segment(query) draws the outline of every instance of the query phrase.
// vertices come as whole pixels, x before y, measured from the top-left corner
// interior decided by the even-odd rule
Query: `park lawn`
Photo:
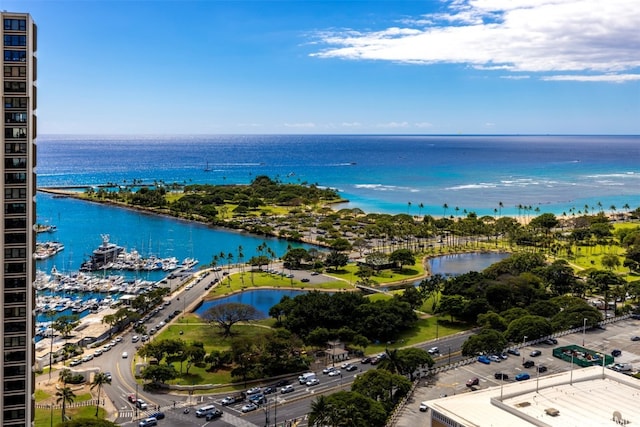
[[[246,289],[254,289],[263,287],[280,288],[288,288],[314,290],[312,289],[333,290],[337,290],[350,289],[349,285],[342,281],[330,281],[315,285],[311,285],[294,278],[290,279],[285,277],[264,272],[256,272],[252,273],[248,271],[243,273],[236,273],[223,277],[209,292],[205,297],[207,299],[215,298]]]
[[[231,349],[231,340],[236,337],[247,337],[251,341],[271,331],[269,325],[275,322],[260,322],[256,325],[250,324],[238,324],[233,326],[232,330],[234,334],[233,338],[225,338],[220,335],[218,326],[203,323],[196,315],[191,314],[184,319],[165,328],[156,336],[155,340],[172,339],[181,339],[188,343],[199,341],[203,343],[207,354],[215,350],[222,351]],[[222,369],[215,372],[209,372],[204,368],[192,365],[186,375],[186,363],[183,363],[182,369],[183,375],[176,379],[168,382],[172,384],[227,384],[231,382],[230,368]],[[176,362],[172,365],[180,372],[180,363]],[[179,334],[182,329],[183,335]],[[191,323],[186,323],[187,319]]]
[[[415,327],[401,334],[395,342],[389,344],[383,343],[372,344],[365,349],[368,354],[375,354],[383,352],[388,348],[400,348],[414,345],[436,339],[436,331],[439,338],[468,330],[469,326],[465,324],[452,324],[441,319],[436,329],[436,321],[437,317],[419,319]]]
[[[381,270],[377,275],[373,275],[368,279],[372,281],[377,285],[379,285],[415,280],[424,276],[425,272],[423,264],[419,262],[412,266],[406,266],[401,270],[393,270],[389,269]],[[356,275],[360,268],[355,264],[349,264],[337,270],[329,269],[325,271],[325,274],[332,277],[346,281],[351,284],[360,280]]]
[[[51,398],[51,394],[44,391],[45,390],[40,389],[36,389],[34,395],[36,403]]]
[[[95,405],[85,406],[86,407],[68,408],[66,410],[66,415],[72,418],[95,418],[95,412],[96,408]],[[51,423],[51,413],[50,409],[36,408],[35,411],[35,427],[50,427]],[[61,423],[61,409],[53,409],[53,425],[55,426]],[[102,408],[99,408],[98,417],[100,419],[105,419],[106,415],[106,411]]]

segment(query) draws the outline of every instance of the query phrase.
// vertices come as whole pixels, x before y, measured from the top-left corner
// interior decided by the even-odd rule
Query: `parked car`
[[[477,361],[484,364],[490,364],[491,362],[491,361],[487,356],[483,355],[482,355],[478,357]]]
[[[76,366],[81,364],[82,363],[82,359],[78,358],[71,360],[70,366]]]
[[[488,356],[489,360],[493,362],[500,363],[502,359],[499,356],[495,355],[492,355]]]
[[[519,356],[520,354],[519,350],[514,348],[515,349],[508,349],[507,352],[509,354]]]
[[[305,283],[310,282],[310,279],[308,278],[303,278],[302,277],[301,282]]]
[[[544,343],[552,345],[554,345],[558,343],[557,339],[553,338],[549,338],[545,340]]]
[[[617,349],[615,349],[611,351],[611,355],[614,357],[619,357],[621,354],[622,353],[621,350]]]
[[[541,355],[543,353],[539,350],[533,350],[532,352],[531,350],[530,357],[537,357]]]
[[[422,412],[426,412],[428,410],[428,406],[426,401],[422,401],[419,406],[419,410]]]
[[[494,375],[494,377],[495,379],[508,380],[509,377],[508,374],[503,373],[499,372],[496,372]]]
[[[530,379],[530,375],[529,374],[525,372],[521,372],[516,375],[515,378],[516,381],[521,381],[525,380]]]
[[[474,377],[470,379],[466,382],[466,386],[468,387],[471,387],[479,384],[479,378],[475,377]]]
[[[547,370],[548,370],[546,366],[540,365],[537,368],[537,372],[542,373],[547,372]]]
[[[631,341],[640,341],[640,336],[632,336],[631,339]]]
[[[523,363],[523,367],[528,368],[530,368],[534,366],[535,365],[534,361],[530,360],[528,360]]]

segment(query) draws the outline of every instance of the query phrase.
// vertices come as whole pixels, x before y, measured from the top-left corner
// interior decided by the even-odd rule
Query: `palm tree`
[[[323,395],[321,395],[311,402],[311,411],[309,415],[309,426],[313,427],[318,426],[324,426],[328,424],[332,410],[327,398]]]
[[[51,380],[52,368],[53,347],[54,339],[54,334],[53,332],[54,330],[52,326],[50,326],[50,343],[49,366],[49,381]],[[53,321],[57,312],[56,310],[49,310],[46,312],[46,316],[50,319],[51,325],[53,325]]]
[[[443,218],[447,217],[446,216],[446,212],[448,208],[449,207],[447,203],[446,203],[444,204],[443,205]]]
[[[100,398],[102,386],[105,384],[111,384],[111,379],[106,373],[102,372],[98,372],[95,376],[91,384],[90,389],[93,390],[96,386],[98,389],[98,396],[96,405],[96,409],[95,416],[98,417]]]
[[[424,204],[421,202],[419,205],[419,216],[423,216],[422,215],[421,213],[423,208],[424,208]]]
[[[66,385],[60,390],[56,392],[57,399],[55,403],[62,403],[61,416],[62,422],[64,422],[66,418],[66,403],[73,403],[76,396],[72,389]]]

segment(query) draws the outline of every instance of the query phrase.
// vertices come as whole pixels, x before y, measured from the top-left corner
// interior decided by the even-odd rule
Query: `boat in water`
[[[117,260],[120,253],[124,252],[124,248],[108,241],[110,238],[108,234],[102,234],[102,244],[94,250],[89,260],[85,261],[80,268],[81,271],[93,271],[110,269]]]
[[[63,244],[59,242],[53,241],[49,241],[47,242],[42,242],[36,243],[36,248],[34,256],[35,260],[43,260],[53,256],[60,252],[65,248]]]

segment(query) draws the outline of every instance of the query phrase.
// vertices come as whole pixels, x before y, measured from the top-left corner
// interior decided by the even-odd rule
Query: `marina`
[[[51,257],[55,255],[64,250],[65,246],[61,242],[53,241],[48,241],[46,242],[40,242],[36,243],[36,248],[34,256],[35,260],[43,260]]]

